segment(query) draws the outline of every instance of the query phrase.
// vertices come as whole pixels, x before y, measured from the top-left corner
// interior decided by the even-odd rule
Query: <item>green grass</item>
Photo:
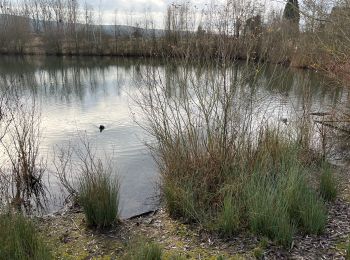
[[[132,260],[161,260],[162,258],[162,249],[159,244],[158,244],[154,242],[150,242],[143,239],[138,239],[140,240],[135,240],[130,242],[128,252],[125,258],[125,259]]]
[[[264,250],[262,248],[258,247],[257,247],[253,249],[253,254],[256,259],[263,259],[264,254]]]
[[[292,221],[289,214],[289,205],[287,200],[282,194],[281,186],[275,182],[275,180],[268,178],[264,179],[259,176],[256,176],[247,187],[247,194],[248,200],[247,202],[249,226],[254,233],[265,235],[275,240],[282,245],[289,246],[292,240],[292,238],[295,232],[295,226]]]
[[[346,253],[345,258],[346,260],[350,260],[350,240],[347,244],[346,249]]]
[[[224,236],[229,237],[237,233],[240,227],[240,210],[239,206],[238,201],[233,198],[231,194],[227,194],[224,199],[223,204],[222,210],[218,214],[217,224],[218,226],[217,227],[220,233]]]
[[[323,202],[317,195],[315,191],[309,190],[305,190],[300,200],[299,212],[300,216],[300,223],[305,232],[309,234],[321,234],[325,227],[327,219],[327,214],[325,206]]]
[[[189,180],[182,185],[175,180],[171,179],[166,180],[167,183],[163,183],[163,193],[165,200],[167,208],[171,216],[176,217],[182,217],[189,221],[199,221],[198,212],[196,211],[200,209],[195,205],[196,201],[194,196],[196,195],[192,187],[191,181]]]
[[[291,244],[294,233],[298,227],[308,234],[320,234],[324,230],[327,218],[327,214],[325,206],[322,199],[318,197],[316,192],[311,188],[306,179],[307,169],[302,165],[298,163],[298,157],[291,158],[290,154],[284,158],[283,154],[281,154],[282,158],[278,159],[281,167],[272,169],[275,174],[261,175],[261,171],[258,172],[248,187],[248,214],[250,221],[250,226],[253,231],[267,236],[281,244],[288,246]],[[289,162],[283,162],[286,158]]]
[[[89,226],[104,229],[112,226],[117,223],[118,217],[119,193],[119,185],[117,180],[113,179],[110,173],[105,169],[100,161],[99,161],[96,167],[80,176],[78,190],[78,200],[83,209],[87,222]]]
[[[337,195],[337,185],[336,180],[333,174],[332,173],[330,165],[326,163],[324,163],[320,178],[320,192],[323,198],[328,201],[334,201]]]
[[[5,214],[0,216],[0,259],[7,260],[29,260],[31,259],[36,260],[40,259],[41,260],[52,259],[51,253],[39,236],[33,223],[21,215],[17,214]]]
[[[314,170],[308,165],[304,165],[300,159],[303,150],[295,143],[287,139],[283,140],[277,131],[265,130],[260,133],[255,147],[250,143],[243,144],[252,150],[247,150],[243,147],[236,151],[229,164],[224,165],[220,158],[211,158],[217,165],[212,166],[213,162],[201,154],[194,156],[185,155],[187,151],[173,153],[167,164],[169,168],[162,174],[164,195],[167,206],[172,216],[184,218],[188,221],[197,222],[212,230],[216,231],[226,237],[232,236],[245,227],[249,227],[254,233],[263,235],[286,247],[291,245],[295,232],[299,229],[308,234],[319,234],[323,232],[326,222],[327,214],[323,200],[309,184],[305,176]],[[231,192],[223,192],[228,186]],[[181,154],[181,158],[177,158],[174,154]],[[173,161],[178,159],[182,161]],[[216,220],[214,224],[212,219]]]

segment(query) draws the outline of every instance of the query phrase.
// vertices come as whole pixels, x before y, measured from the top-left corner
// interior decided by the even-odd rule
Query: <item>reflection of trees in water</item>
[[[230,81],[230,85],[240,88],[240,93],[245,93],[249,96],[255,95],[262,91],[269,96],[274,95],[288,98],[291,96],[296,100],[288,100],[289,102],[296,101],[301,102],[306,94],[311,96],[311,101],[325,103],[336,104],[338,99],[344,94],[343,88],[329,87],[326,79],[320,75],[311,71],[307,71],[294,69],[289,69],[283,66],[275,65],[248,64],[237,62],[223,69],[216,64],[207,64],[204,66],[192,66],[194,65],[184,66],[181,64],[172,63],[165,66],[164,71],[165,81],[169,95],[172,93],[176,93],[176,89],[184,85],[184,80],[190,80],[194,78],[198,80],[203,80],[203,84],[207,81],[211,80],[217,84],[223,85],[222,78]],[[225,72],[225,77],[221,74]]]
[[[69,103],[76,102],[83,102],[88,95],[97,96],[100,91],[106,95],[112,91],[111,87],[117,89],[115,94],[120,95],[122,88],[141,84],[133,84],[133,82],[140,82],[149,74],[158,75],[154,80],[163,80],[166,86],[168,97],[181,94],[183,89],[194,80],[199,84],[207,85],[208,84],[228,85],[237,92],[237,98],[250,102],[256,101],[257,105],[270,102],[281,103],[281,105],[292,103],[299,108],[305,106],[305,95],[309,96],[309,101],[319,106],[330,105],[336,106],[344,94],[344,89],[327,86],[327,81],[316,73],[286,68],[282,66],[253,64],[249,64],[237,62],[227,65],[223,70],[222,65],[215,63],[198,64],[173,61],[169,62],[157,60],[98,58],[71,58],[43,57],[21,58],[5,57],[0,63],[0,87],[4,88],[13,82],[17,82],[16,87],[24,93],[29,93],[40,96],[47,100],[54,99],[59,102]],[[222,80],[228,80],[229,84],[224,84]]]
[[[16,81],[17,92],[28,93],[56,99],[65,102],[82,101],[87,94],[95,94],[102,89],[107,95],[107,79],[116,72],[117,81],[114,87],[118,88],[123,86],[127,79],[131,79],[140,74],[136,68],[135,64],[142,66],[153,63],[131,59],[90,58],[67,58],[47,57],[43,58],[37,57],[24,57],[23,59],[10,57],[6,57],[0,61],[0,88],[4,89]],[[117,94],[121,92],[117,89]]]
[[[339,97],[344,94],[344,89],[340,88],[330,82],[323,76],[318,73],[308,70],[303,70],[290,68],[286,68],[281,66],[277,66],[269,65],[261,72],[265,75],[266,79],[269,79],[268,84],[265,84],[267,90],[287,96],[294,96],[298,101],[302,100],[305,94],[311,95],[311,102],[317,102],[327,104],[336,104]]]
[[[36,95],[40,94],[46,97],[53,97],[64,102],[82,101],[87,94],[95,94],[101,90],[107,93],[107,82],[112,74],[116,74],[116,89],[129,80],[141,81],[146,70],[158,70],[166,83],[169,95],[185,85],[184,80],[190,75],[202,80],[215,79],[218,74],[222,73],[222,69],[216,64],[207,64],[203,67],[199,64],[185,64],[178,62],[165,63],[165,61],[130,59],[96,58],[68,58],[46,57],[39,58],[35,57],[16,58],[12,57],[5,57],[0,63],[0,84],[2,88],[13,82],[20,82],[17,87],[22,91],[26,91]],[[301,99],[305,92],[302,86],[308,83],[313,100],[336,103],[341,97],[343,91],[339,88],[327,87],[327,81],[316,73],[290,69],[281,66],[249,64],[247,69],[245,63],[233,63],[232,66],[228,66],[225,73],[233,85],[237,84],[239,78],[244,78],[245,82],[238,86],[246,92],[249,88],[250,93],[263,89],[269,93],[282,95],[287,98],[291,94],[294,98]]]

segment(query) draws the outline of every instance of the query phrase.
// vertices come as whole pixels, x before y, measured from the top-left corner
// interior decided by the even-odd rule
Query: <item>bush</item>
[[[184,67],[183,76],[180,72],[177,81],[180,90],[169,97],[168,86],[155,81],[156,75],[149,75],[145,84],[147,88],[140,102],[141,109],[145,112],[149,123],[145,128],[158,140],[152,148],[160,168],[162,193],[171,216],[200,224],[204,228],[219,232],[226,236],[231,236],[240,229],[249,227],[253,232],[264,235],[286,246],[290,246],[296,229],[300,228],[307,233],[319,233],[323,231],[326,218],[326,212],[322,201],[304,176],[312,170],[313,164],[303,158],[310,142],[299,140],[297,128],[288,125],[289,132],[283,127],[269,128],[267,124],[262,126],[252,125],[254,118],[247,109],[246,105],[239,102],[241,97],[237,88],[246,84],[245,79],[256,76],[245,70],[240,81],[238,77],[233,85],[226,76],[228,71],[223,63],[217,68],[223,72],[214,77],[210,74],[192,76]],[[309,132],[307,123],[302,135]]]
[[[212,166],[213,162],[199,157],[204,155],[188,156],[183,156],[181,162],[176,162],[177,158],[173,155],[166,164],[172,167],[166,168],[162,175],[162,185],[165,201],[172,216],[184,218],[188,221],[193,221],[203,224],[206,228],[215,230],[224,236],[232,236],[240,229],[246,225],[255,233],[264,235],[287,247],[291,244],[294,234],[299,226],[307,233],[319,234],[323,231],[326,223],[326,210],[323,202],[308,183],[305,177],[311,166],[305,166],[299,158],[303,150],[287,138],[284,142],[277,132],[266,129],[261,131],[255,146],[249,143],[244,147],[251,147],[248,152],[242,147],[235,151],[237,154],[231,158],[230,164],[223,166],[218,158],[212,159],[217,165]],[[219,187],[230,187],[230,192],[223,192],[226,188]],[[216,221],[213,225],[212,221],[213,215]]]
[[[113,179],[109,170],[104,168],[102,162],[98,161],[95,165],[95,167],[91,167],[90,169],[86,168],[83,174],[79,177],[78,190],[78,201],[83,208],[88,225],[102,229],[107,228],[115,224],[118,217],[119,193],[119,186],[118,181]]]
[[[43,260],[48,259],[52,259],[51,254],[47,247],[43,242],[36,231],[36,229],[31,222],[21,215],[17,214],[8,214],[0,216],[0,259],[7,260],[9,259],[14,260],[29,260],[31,259],[36,260],[38,259]]]
[[[331,170],[330,165],[325,163],[324,167],[322,167],[322,170],[320,178],[320,192],[322,196],[325,200],[332,201],[334,201],[337,195],[337,184],[333,174],[332,174]]]

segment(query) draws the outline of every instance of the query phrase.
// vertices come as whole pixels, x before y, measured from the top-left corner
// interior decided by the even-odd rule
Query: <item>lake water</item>
[[[0,85],[2,92],[11,81],[16,81],[20,92],[25,96],[35,96],[41,108],[42,136],[40,152],[47,160],[48,170],[45,177],[50,195],[47,212],[52,212],[62,207],[64,195],[58,182],[53,173],[52,162],[55,147],[64,147],[69,142],[74,145],[78,145],[79,136],[85,135],[96,148],[99,154],[107,154],[119,177],[121,188],[120,212],[124,219],[157,208],[158,188],[157,190],[158,169],[145,143],[152,142],[152,138],[135,122],[133,115],[138,114],[137,122],[142,122],[143,118],[134,102],[134,98],[138,96],[142,83],[143,73],[148,70],[157,71],[161,78],[166,79],[166,84],[176,84],[176,75],[182,65],[152,60],[130,59],[94,58],[28,57],[20,58],[3,56],[0,60]],[[292,70],[277,66],[271,66],[263,70],[258,80],[252,81],[241,87],[241,93],[253,95],[257,101],[253,112],[258,116],[268,116],[277,121],[281,119],[296,120],[307,104],[310,112],[323,112],[330,111],[348,100],[349,96],[346,90],[332,86],[316,73],[308,71]],[[192,66],[191,71],[198,73],[207,73],[208,71]],[[240,72],[242,64],[235,64],[230,69],[236,72]],[[101,123],[106,129],[100,133],[98,128]]]

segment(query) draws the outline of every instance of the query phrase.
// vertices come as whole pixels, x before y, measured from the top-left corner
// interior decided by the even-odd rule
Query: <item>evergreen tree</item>
[[[299,7],[298,0],[287,0],[286,6],[285,7],[283,16],[285,19],[297,24],[299,24],[300,18]]]

